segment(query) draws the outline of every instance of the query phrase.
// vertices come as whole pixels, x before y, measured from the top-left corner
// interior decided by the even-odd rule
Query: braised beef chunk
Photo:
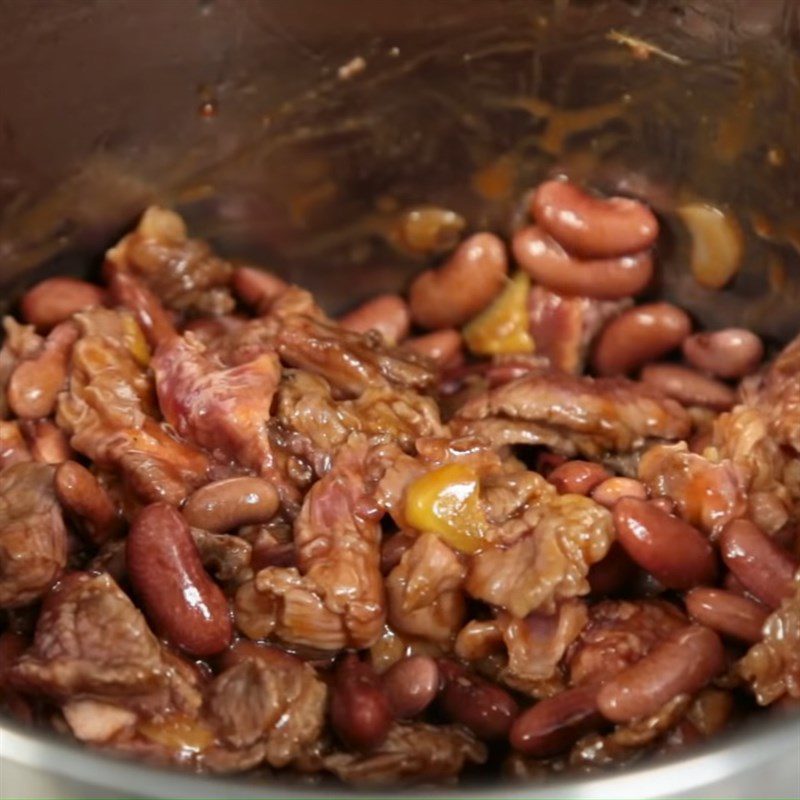
[[[41,597],[55,581],[67,563],[67,534],[53,486],[54,468],[48,465],[26,462],[15,464],[0,472],[0,608],[12,608],[26,605]]]
[[[70,573],[47,597],[37,624],[33,645],[11,672],[14,683],[20,690],[41,693],[63,703],[75,699],[91,699],[154,715],[169,713],[170,708],[191,713],[199,707],[201,700],[198,690],[166,657],[162,647],[135,606],[107,574]]]
[[[75,316],[82,333],[73,350],[68,390],[59,397],[56,420],[69,437],[71,446],[101,467],[118,471],[134,493],[144,501],[165,500],[176,504],[181,502],[192,489],[206,481],[210,464],[207,455],[176,438],[161,422],[161,413],[157,407],[153,381],[148,369],[149,349],[134,318],[127,313],[99,309]]]
[[[466,569],[450,547],[433,534],[422,534],[402,556],[399,563],[387,576],[386,585],[390,622],[397,631],[427,639],[446,642],[452,638],[462,623],[466,611],[463,587]]]
[[[293,658],[267,663],[261,659],[247,659],[220,674],[209,688],[206,699],[210,719],[221,740],[232,749],[248,747],[260,742],[265,743],[265,759],[272,767],[286,766],[319,737],[324,722],[326,687],[316,676],[312,667]]]
[[[234,304],[229,288],[233,272],[232,265],[213,254],[208,244],[201,240],[189,238],[184,221],[173,211],[154,206],[144,213],[136,230],[125,237],[107,253],[107,260],[115,266],[142,278],[167,307],[180,311],[187,311],[197,314],[225,314],[233,310]]]
[[[0,713],[52,728],[92,748],[175,769],[365,787],[431,786],[500,773],[525,780],[623,765],[700,742],[758,706],[800,703],[800,339],[763,367],[764,344],[750,330],[693,331],[690,315],[670,303],[636,301],[650,286],[659,221],[639,200],[596,196],[565,180],[548,180],[530,196],[530,221],[505,242],[492,232],[476,232],[412,280],[407,295],[382,295],[334,319],[307,290],[251,266],[235,266],[189,233],[177,213],[153,206],[105,258],[103,286],[60,276],[33,286],[18,306],[27,325],[6,316],[0,358]],[[426,216],[417,235],[436,239]]]

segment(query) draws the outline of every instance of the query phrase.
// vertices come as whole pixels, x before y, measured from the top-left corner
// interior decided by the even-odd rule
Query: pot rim
[[[527,798],[597,798],[614,797],[620,800],[672,796],[690,789],[695,794],[704,787],[778,759],[800,753],[800,716],[790,715],[783,719],[745,723],[735,730],[692,748],[689,755],[679,752],[661,759],[642,762],[631,768],[583,777],[565,776],[541,782],[510,781],[492,784],[486,783],[463,784],[452,788],[424,789],[425,796],[445,798],[475,796],[498,798],[517,798],[523,789]],[[147,764],[109,753],[97,752],[48,732],[33,733],[12,721],[2,720],[0,724],[0,757],[65,778],[106,789],[135,787],[140,796],[179,798],[353,797],[365,794],[364,790],[341,787],[327,783],[316,786],[273,779],[224,778]],[[420,797],[420,791],[407,788],[402,790],[367,790],[370,797]],[[800,762],[798,758],[798,782],[800,786]]]

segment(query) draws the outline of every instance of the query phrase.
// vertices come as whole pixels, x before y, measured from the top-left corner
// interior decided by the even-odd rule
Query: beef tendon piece
[[[452,549],[433,533],[427,533],[419,537],[403,555],[398,565],[391,571],[386,580],[389,610],[389,622],[398,631],[432,641],[446,643],[454,637],[463,622],[466,611],[462,586],[466,575],[466,568]]]
[[[354,400],[336,400],[325,378],[297,370],[286,370],[277,391],[273,424],[270,428],[271,442],[287,456],[295,456],[308,463],[316,475],[324,474],[338,451],[353,433],[362,433],[371,444],[396,443],[406,452],[412,452],[417,438],[440,435],[444,432],[435,400],[412,391],[384,384],[371,387]]]
[[[647,487],[652,497],[667,497],[675,501],[681,517],[715,539],[728,522],[748,514],[748,499],[746,477],[742,469],[728,458],[715,462],[703,456],[689,452],[685,442],[675,445],[656,445],[643,454],[639,462],[638,477]]]
[[[297,659],[288,656],[268,662],[261,659],[246,659],[221,673],[212,683],[206,693],[206,707],[209,719],[220,740],[232,750],[248,748],[259,743],[265,744],[264,757],[273,768],[286,766],[320,735],[324,723],[327,692],[325,684],[317,678],[312,667]]]
[[[284,320],[277,335],[277,350],[283,360],[290,365],[324,377],[339,392],[346,397],[356,397],[372,386],[388,383],[392,385],[420,390],[432,387],[437,376],[429,360],[406,350],[387,347],[380,335],[358,334],[304,315],[291,315]]]
[[[298,501],[298,490],[276,467],[267,429],[272,401],[280,378],[280,366],[276,354],[267,352],[256,356],[253,360],[235,367],[224,367],[207,354],[201,342],[189,334],[158,348],[152,363],[160,406],[166,420],[184,437],[196,445],[209,451],[221,462],[233,461],[256,472],[274,484],[284,504],[291,505]]]
[[[67,535],[61,511],[54,490],[54,466],[30,462],[20,462],[0,472],[0,608],[13,608],[26,605],[42,596],[52,585],[67,564]]]
[[[568,494],[555,497],[547,505],[533,531],[508,548],[490,547],[473,556],[465,586],[469,595],[504,609],[521,618],[534,611],[553,614],[558,602],[589,593],[589,585],[586,579],[590,566],[604,558],[615,538],[612,520],[609,511],[586,497]]]
[[[764,624],[762,641],[752,646],[738,664],[738,672],[748,682],[761,705],[767,705],[784,696],[800,700],[800,570],[794,577],[794,594],[783,601],[780,607],[769,616]]]
[[[798,432],[800,417],[800,336],[786,346],[773,362],[761,373],[744,380],[740,386],[741,404],[728,413],[720,415],[714,423],[712,443],[722,457],[729,458],[744,471],[751,496],[751,515],[761,528],[771,533],[781,527],[781,506],[783,510],[783,521],[798,513],[800,501],[800,470],[797,466],[797,456],[800,451],[800,436]],[[770,498],[770,503],[763,503],[766,497]]]
[[[329,650],[371,647],[381,636],[386,614],[383,580],[380,570],[380,512],[369,496],[363,472],[367,447],[362,443],[356,443],[341,451],[331,470],[309,489],[294,525],[294,538],[298,568],[267,567],[258,572],[253,583],[246,583],[237,594],[237,614],[256,618],[261,636],[272,632],[284,641]],[[253,628],[245,621],[245,630]]]
[[[71,573],[46,597],[37,625],[33,645],[12,670],[13,684],[22,691],[42,694],[64,704],[76,699],[88,699],[126,709],[148,716],[166,715],[173,711],[195,715],[201,704],[201,696],[191,677],[191,670],[165,651],[147,625],[142,615],[108,574]]]
[[[793,457],[789,448],[784,448],[771,432],[772,411],[767,406],[743,404],[716,418],[713,426],[711,443],[718,458],[727,460],[734,464],[747,492],[748,514],[759,527],[771,534],[778,530],[791,516],[795,516],[800,508],[800,475],[797,459]]]
[[[367,754],[349,753],[335,753],[324,758],[324,767],[346,783],[364,786],[377,786],[442,782],[456,778],[467,763],[482,764],[487,760],[487,748],[463,727],[452,725],[429,725],[424,723],[398,724],[390,729],[388,736],[381,746]]]
[[[749,391],[744,392],[745,405],[760,408],[767,418],[769,432],[777,444],[787,446],[796,453],[800,453],[800,335],[788,344],[766,370]]]
[[[195,488],[208,480],[209,459],[205,454],[172,436],[160,422],[151,375],[148,371],[149,350],[140,329],[130,314],[103,309],[77,314],[75,319],[81,329],[81,337],[73,348],[68,390],[60,395],[57,410],[57,423],[70,437],[70,445],[102,468],[121,472],[126,484],[145,502],[163,501],[178,504]]]
[[[641,384],[624,379],[579,377],[553,371],[540,371],[487,391],[470,399],[459,409],[451,423],[454,433],[482,435],[497,446],[516,443],[546,446],[564,455],[598,459],[609,453],[628,453],[640,449],[650,440],[679,440],[687,437],[691,428],[690,416],[680,404]]]
[[[145,211],[137,228],[106,253],[106,260],[114,267],[131,273],[143,280],[167,307],[177,311],[198,314],[228,314],[234,309],[235,303],[229,288],[234,268],[230,263],[214,255],[206,242],[189,238],[185,222],[176,212],[153,205]]]

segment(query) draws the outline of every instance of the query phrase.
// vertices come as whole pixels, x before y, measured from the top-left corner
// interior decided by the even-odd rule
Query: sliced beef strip
[[[692,429],[689,415],[680,404],[639,383],[623,379],[579,377],[553,371],[543,371],[531,374],[470,399],[460,408],[450,425],[455,433],[481,435],[499,446],[516,443],[541,444],[568,456],[580,455],[597,460],[608,453],[623,453],[641,449],[650,439],[679,440],[687,437]]]

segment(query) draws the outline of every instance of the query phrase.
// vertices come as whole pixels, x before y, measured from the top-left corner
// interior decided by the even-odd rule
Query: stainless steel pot
[[[397,244],[397,225],[405,210],[425,203],[452,208],[476,227],[508,228],[521,191],[550,171],[562,171],[605,189],[642,194],[660,213],[669,234],[661,250],[661,294],[673,297],[709,326],[736,321],[780,342],[796,332],[800,274],[800,7],[797,0],[402,0],[169,0],[61,0],[57,3],[0,1],[0,307],[45,273],[90,273],[104,247],[130,223],[146,203],[156,200],[180,207],[194,229],[228,255],[257,260],[316,290],[333,311],[383,289],[397,288],[421,263]],[[555,782],[541,787],[493,786],[459,788],[458,795],[622,797],[800,795],[800,722],[763,718],[677,760],[648,763],[623,773]],[[56,776],[47,793],[82,780],[76,793],[188,796],[256,796],[309,794],[313,788],[191,777],[109,759],[5,722],[0,727],[1,773],[36,767],[39,779]],[[686,273],[689,242],[673,211],[686,200],[702,200],[734,211],[746,237],[745,265],[725,293],[702,291]]]

